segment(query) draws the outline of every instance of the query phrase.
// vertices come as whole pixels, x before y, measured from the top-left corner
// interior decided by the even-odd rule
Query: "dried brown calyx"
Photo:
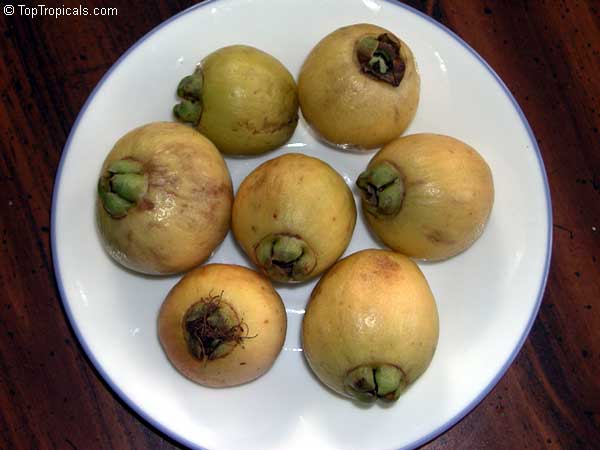
[[[240,318],[230,304],[223,300],[222,295],[210,295],[189,307],[184,316],[183,323],[184,336],[190,353],[195,357],[203,361],[209,361],[224,357],[233,351],[236,346],[241,344],[244,339],[249,339],[247,326]]]
[[[379,80],[390,84],[393,86],[399,86],[404,76],[406,67],[405,63],[402,59],[400,53],[400,43],[394,39],[386,32],[376,37],[372,36],[367,36],[362,38],[357,42],[356,49],[356,54],[361,70]]]

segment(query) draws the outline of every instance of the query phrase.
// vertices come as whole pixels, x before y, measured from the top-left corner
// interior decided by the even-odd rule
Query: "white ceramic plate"
[[[64,150],[54,192],[52,242],[56,275],[67,314],[83,347],[102,376],[131,407],[160,430],[189,446],[206,448],[291,449],[319,448],[372,449],[410,448],[423,443],[455,424],[489,392],[516,356],[536,316],[546,280],[551,244],[550,200],[543,164],[533,136],[521,110],[502,82],[478,55],[456,36],[421,13],[387,0],[221,0],[206,2],[177,15],[150,32],[119,59],[94,90],[77,119]],[[492,168],[497,195],[487,230],[471,249],[447,262],[421,265],[437,300],[441,325],[439,345],[429,370],[391,407],[361,408],[327,390],[312,375],[302,356],[300,325],[313,283],[291,287],[277,287],[287,307],[289,326],[284,348],[272,369],[257,381],[237,388],[217,390],[197,386],[178,374],[165,357],[157,339],[156,320],[160,303],[179,277],[157,278],[138,276],[120,268],[104,253],[96,234],[94,218],[95,187],[101,164],[117,138],[134,127],[156,120],[170,120],[176,85],[202,57],[222,46],[238,43],[253,45],[276,56],[296,76],[307,53],[321,38],[340,26],[369,21],[394,31],[413,49],[422,77],[421,104],[408,132],[435,132],[454,136],[477,148]],[[227,158],[235,188],[257,164],[286,152],[302,152],[324,159],[342,174],[350,186],[373,155],[340,152],[315,141],[305,123],[300,123],[288,146],[252,160]],[[229,235],[209,261],[249,265]],[[347,255],[363,248],[377,247],[360,216]]]

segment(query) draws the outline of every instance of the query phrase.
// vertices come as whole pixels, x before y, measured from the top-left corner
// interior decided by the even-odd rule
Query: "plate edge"
[[[452,30],[421,11],[395,0],[382,0],[388,3],[405,9],[445,32],[477,59],[487,70],[500,86],[517,112],[532,144],[536,155],[543,183],[546,201],[548,226],[545,264],[538,292],[538,296],[529,321],[516,347],[498,373],[477,397],[447,422],[425,436],[398,450],[409,450],[421,446],[447,431],[470,413],[491,391],[505,374],[521,350],[537,317],[548,279],[551,258],[553,237],[552,232],[553,223],[551,198],[546,170],[536,138],[520,106],[506,85],[489,64],[466,42]],[[202,450],[207,449],[188,440],[154,420],[124,393],[108,375],[93,355],[87,343],[82,337],[81,332],[73,318],[72,311],[67,303],[56,251],[56,201],[58,197],[61,174],[72,140],[81,119],[99,90],[112,73],[129,54],[160,29],[188,13],[218,0],[206,0],[174,15],[159,24],[140,38],[116,60],[98,82],[86,100],[72,125],[61,155],[54,181],[51,206],[50,238],[52,261],[56,283],[61,297],[61,301],[71,326],[88,359],[112,390],[138,415],[162,433],[191,448]]]

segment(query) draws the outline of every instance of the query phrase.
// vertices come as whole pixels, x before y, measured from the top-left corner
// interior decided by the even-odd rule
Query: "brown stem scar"
[[[357,42],[356,49],[356,54],[361,70],[365,73],[381,81],[388,83],[395,87],[399,86],[404,76],[406,69],[406,65],[400,54],[400,43],[386,32],[376,37],[372,36],[367,36],[362,38]]]
[[[210,295],[202,299],[188,308],[182,320],[184,336],[188,349],[193,356],[200,360],[205,362],[225,357],[232,352],[235,347],[241,344],[243,340],[252,338],[256,336],[248,336],[249,332],[247,325],[239,316],[235,310],[223,297],[223,292],[219,295]]]

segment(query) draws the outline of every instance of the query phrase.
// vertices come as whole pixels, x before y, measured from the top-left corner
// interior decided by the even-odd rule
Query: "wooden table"
[[[500,75],[521,105],[538,140],[548,175],[553,203],[554,243],[551,271],[541,309],[531,333],[514,364],[490,394],[465,419],[425,447],[431,449],[545,448],[590,449],[600,446],[600,2],[596,1],[414,1],[408,3],[433,17],[465,39]],[[0,16],[0,151],[0,236],[0,293],[0,449],[114,449],[139,448],[166,449],[178,446],[139,418],[107,387],[82,351],[64,314],[54,279],[49,238],[50,211],[55,174],[65,141],[78,113],[96,83],[123,52],[157,24],[190,5],[189,1],[149,2],[139,0],[123,3],[95,0],[82,5],[89,8],[118,6],[118,16],[53,17]]]

